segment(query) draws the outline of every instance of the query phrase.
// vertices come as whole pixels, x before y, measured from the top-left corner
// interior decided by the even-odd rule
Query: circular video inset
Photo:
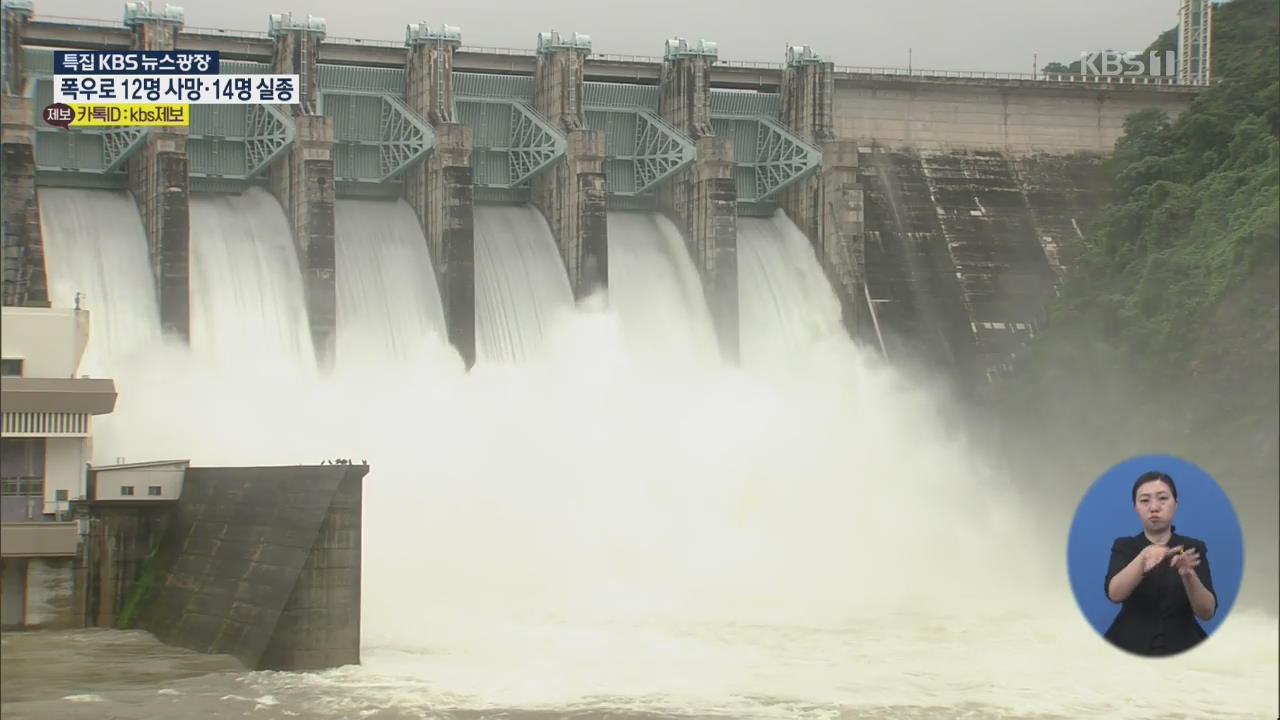
[[[1078,506],[1068,538],[1068,572],[1076,600],[1090,624],[1109,642],[1121,649],[1140,656],[1173,656],[1194,648],[1215,631],[1229,611],[1239,591],[1243,566],[1243,543],[1240,525],[1229,497],[1207,472],[1187,460],[1167,455],[1145,455],[1121,462],[1104,473],[1088,490]]]

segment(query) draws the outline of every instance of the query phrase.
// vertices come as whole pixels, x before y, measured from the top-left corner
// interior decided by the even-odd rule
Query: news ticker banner
[[[174,51],[56,51],[54,59],[54,103],[44,108],[43,117],[46,123],[59,127],[128,126],[186,126],[190,124],[190,104],[299,104],[299,76],[295,74],[220,74],[220,57],[217,51]]]
[[[298,104],[298,75],[247,75],[187,75],[177,76],[97,75],[59,76],[54,78],[54,101],[61,103],[128,104],[150,103],[156,104]]]
[[[58,127],[161,126],[190,126],[190,105],[156,105],[152,104],[130,105],[117,104],[107,105],[95,105],[54,103],[44,109],[43,118],[46,123]]]

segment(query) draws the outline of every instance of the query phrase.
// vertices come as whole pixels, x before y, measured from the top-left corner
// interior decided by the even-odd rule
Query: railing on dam
[[[1054,83],[1075,83],[1121,85],[1160,85],[1177,86],[1196,85],[1192,83],[1181,83],[1173,77],[1121,75],[1089,75],[1062,73],[1026,72],[963,71],[893,67],[859,66],[837,66],[833,69],[838,73],[857,75],[873,75],[925,79],[1017,80]]]
[[[183,32],[188,34],[211,35],[251,39],[269,39],[269,33],[262,31],[232,30],[217,28],[187,26],[183,28]]]
[[[40,14],[37,19],[43,22],[50,22],[62,24],[91,26],[93,27],[123,28],[123,22],[110,20],[50,15]]]

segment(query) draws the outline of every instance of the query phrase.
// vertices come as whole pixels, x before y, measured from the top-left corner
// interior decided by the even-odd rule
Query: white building
[[[59,626],[73,581],[72,573],[80,535],[77,523],[66,518],[70,501],[87,497],[85,467],[92,455],[92,416],[112,412],[117,397],[113,380],[77,376],[89,336],[89,318],[86,310],[15,307],[4,307],[0,337],[0,526],[0,623],[5,627]]]
[[[171,460],[89,467],[87,479],[87,499],[93,502],[139,502],[176,501],[180,498],[186,471],[189,465],[189,460]]]

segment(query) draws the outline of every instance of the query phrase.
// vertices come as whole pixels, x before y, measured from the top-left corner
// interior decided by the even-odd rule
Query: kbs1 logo
[[[1171,49],[1163,52],[1155,51],[1146,54],[1136,51],[1119,51],[1109,50],[1098,52],[1082,52],[1080,58],[1080,74],[1102,76],[1133,76],[1174,77],[1177,73],[1176,52]]]

